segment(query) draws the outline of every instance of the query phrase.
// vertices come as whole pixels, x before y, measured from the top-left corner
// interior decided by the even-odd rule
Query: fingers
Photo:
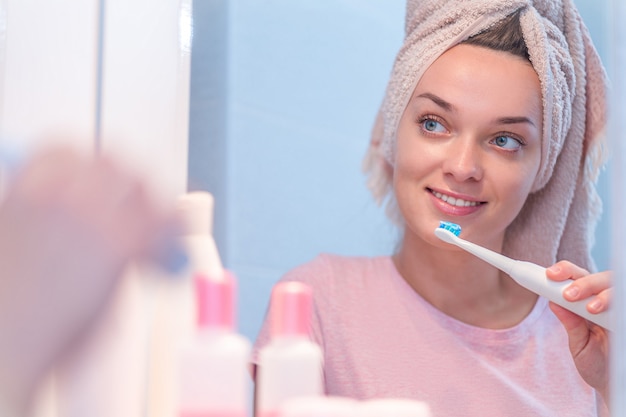
[[[62,147],[42,150],[34,154],[17,169],[13,176],[7,195],[7,199],[15,193],[19,201],[32,202],[39,204],[49,202],[75,177],[78,161],[83,161],[73,149]]]
[[[611,275],[607,272],[594,273],[577,279],[565,289],[563,293],[565,298],[570,301],[575,301],[589,299],[587,306],[588,311],[596,314],[608,310],[611,303],[613,291],[611,287]]]
[[[76,189],[73,196],[78,202],[82,203],[81,212],[93,225],[99,226],[98,233],[105,241],[106,245],[116,251],[118,255],[126,260],[134,258],[161,263],[168,252],[162,248],[171,246],[171,241],[177,241],[178,231],[177,227],[178,223],[173,217],[173,208],[169,209],[158,205],[152,192],[144,180],[112,160],[105,157],[100,157],[88,168],[90,177],[76,184]],[[97,187],[99,197],[85,198],[93,193],[93,186]]]
[[[590,322],[554,303],[550,303],[550,308],[563,325],[568,335],[569,350],[582,377],[589,385],[595,388],[602,393],[607,393],[608,379],[609,332],[601,327]]]
[[[589,298],[587,305],[587,310],[592,313],[599,313],[607,310],[611,303],[613,290],[610,286],[610,277],[607,272],[597,273],[577,280],[565,289],[564,294],[565,298],[570,301],[574,301],[583,300]]]
[[[17,167],[8,184],[0,209],[0,269],[3,284],[0,293],[0,332],[3,336],[0,349],[9,352],[17,369],[29,368],[32,375],[40,374],[76,341],[104,310],[128,262],[137,259],[157,262],[163,256],[161,249],[166,242],[178,241],[173,207],[168,209],[157,203],[145,179],[120,164],[117,159],[80,152],[65,145],[41,150]]]
[[[588,299],[587,308],[588,311],[596,314],[607,310],[611,303],[612,295],[613,291],[611,287],[612,278],[610,272],[606,271],[592,274],[570,262],[566,261],[561,261],[547,269],[546,273],[549,278],[556,281],[563,281],[569,279],[574,280],[563,292],[564,297],[569,301],[576,301]]]
[[[573,332],[574,340],[572,343],[572,335],[570,335],[570,348],[573,353],[580,350],[579,346],[586,337],[589,330],[588,327],[587,320],[576,314],[554,303],[550,302],[549,304],[550,308],[565,328],[568,333]]]
[[[586,320],[585,319],[554,303],[550,302],[549,305],[551,310],[563,325],[568,334],[569,347],[574,359],[588,347],[591,337],[597,337],[606,338],[606,330],[601,327]]]
[[[548,268],[547,267],[546,273],[549,278],[556,281],[563,281],[569,279],[575,279],[583,277],[590,274],[588,271],[568,261],[560,261],[555,264]]]
[[[96,156],[79,152],[73,148],[59,146],[40,150],[19,168],[6,195],[5,202],[11,204],[14,212],[48,218],[56,216],[58,223],[71,225],[76,235],[89,239],[94,247],[99,247],[103,255],[109,254],[111,260],[116,259],[118,263],[124,263],[132,258],[140,258],[144,260],[162,262],[164,257],[169,256],[178,233],[178,222],[174,219],[173,208],[166,208],[158,205],[144,179],[119,163],[117,159],[101,155]]]

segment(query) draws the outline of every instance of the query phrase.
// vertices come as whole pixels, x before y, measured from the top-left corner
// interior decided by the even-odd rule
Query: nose
[[[451,142],[451,146],[444,160],[444,173],[451,176],[457,181],[461,182],[470,181],[480,181],[483,176],[483,167],[481,159],[481,153],[480,144],[471,137],[458,137],[457,140]]]

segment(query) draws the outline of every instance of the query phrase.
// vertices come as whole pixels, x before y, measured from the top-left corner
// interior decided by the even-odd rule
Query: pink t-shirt
[[[312,261],[289,272],[281,279],[306,282],[313,287],[314,307],[312,338],[323,348],[325,389],[327,394],[366,399],[385,397],[417,399],[428,403],[434,417],[480,416],[485,417],[521,416],[596,416],[605,414],[604,406],[596,407],[596,392],[584,382],[577,372],[568,349],[567,335],[544,299],[540,298],[533,310],[522,322],[510,329],[494,330],[474,327],[447,316],[420,297],[398,273],[390,257],[363,258],[322,255]],[[267,343],[269,336],[269,324],[267,319],[256,342],[253,360],[257,358],[259,349]]]

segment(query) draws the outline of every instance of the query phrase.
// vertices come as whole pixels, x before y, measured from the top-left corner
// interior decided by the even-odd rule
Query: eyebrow
[[[518,116],[520,117],[506,117],[500,118],[496,120],[499,124],[512,124],[523,123],[527,123],[535,127],[536,127],[535,124],[530,118],[522,116]]]
[[[447,111],[456,111],[456,108],[450,103],[446,101],[440,97],[434,94],[426,92],[416,96],[415,98],[424,98],[430,100],[443,109]],[[535,123],[529,118],[524,116],[512,116],[510,117],[502,117],[495,120],[497,124],[510,124],[527,123],[535,127],[536,127]]]
[[[437,105],[447,111],[454,111],[456,110],[452,104],[439,97],[434,94],[430,93],[423,93],[415,97],[418,98],[424,98],[428,99],[432,101]]]

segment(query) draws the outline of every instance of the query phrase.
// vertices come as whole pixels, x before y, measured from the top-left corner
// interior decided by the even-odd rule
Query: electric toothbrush
[[[434,232],[438,238],[446,242],[457,246],[474,255],[504,272],[512,278],[519,284],[527,289],[608,330],[613,330],[612,322],[607,311],[595,314],[589,312],[586,307],[587,301],[581,300],[572,302],[567,300],[563,297],[563,290],[571,284],[573,280],[553,281],[546,277],[546,268],[530,262],[511,259],[503,255],[462,239],[458,236],[461,231],[461,227],[454,223],[441,221],[439,227]]]

